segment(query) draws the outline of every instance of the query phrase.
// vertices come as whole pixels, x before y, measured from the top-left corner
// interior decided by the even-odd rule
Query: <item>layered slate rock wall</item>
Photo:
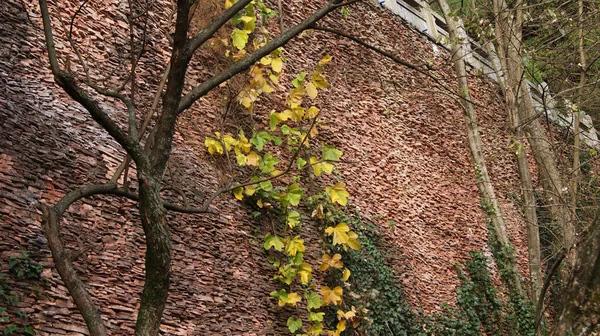
[[[320,32],[308,32],[285,46],[288,79],[313,65],[327,53],[334,57],[326,76],[333,85],[317,101],[327,123],[320,136],[345,152],[340,170],[351,195],[351,208],[380,223],[390,249],[390,265],[394,267],[410,303],[429,312],[438,310],[443,302],[453,303],[457,281],[452,263],[463,261],[471,250],[487,250],[485,222],[481,211],[461,111],[452,99],[430,80],[346,40]],[[47,64],[37,5],[26,4],[32,26],[19,1],[11,0],[0,3],[0,242],[1,272],[8,273],[7,258],[26,251],[44,266],[44,297],[32,295],[32,283],[15,283],[11,285],[39,335],[85,334],[85,326],[55,270],[40,227],[40,216],[33,206],[37,202],[52,203],[77,186],[106,181],[123,158],[123,151],[96,125],[82,107],[72,101],[53,83]],[[246,208],[225,195],[214,202],[221,215],[171,215],[169,222],[173,235],[173,280],[163,326],[164,335],[279,335],[287,317],[267,295],[277,287],[270,280],[272,273],[260,247],[264,229],[251,220]],[[75,262],[113,335],[132,334],[143,278],[144,237],[134,203],[110,197],[94,197],[73,205],[62,222],[63,238],[72,249],[90,248]],[[517,251],[520,268],[526,270],[526,241],[524,224],[510,196],[518,193],[518,178],[508,146],[506,123],[494,85],[485,78],[472,77],[472,96],[480,106],[478,110],[489,168]],[[443,69],[437,74],[455,88],[448,54],[392,14],[369,3],[352,7],[347,18],[336,12],[321,23],[357,36],[414,64],[426,62]],[[212,133],[222,113],[220,90],[202,99],[181,117],[173,152],[169,181],[185,187],[192,202],[202,201],[204,195],[216,189],[219,174],[203,148],[204,137]],[[124,20],[116,14],[127,6],[117,0],[88,3],[77,21],[76,37],[103,70],[117,66],[116,56],[122,51],[112,45],[114,41],[126,43]],[[167,23],[171,6],[160,1],[149,24],[154,37],[138,69],[140,110],[147,110],[168,58]],[[209,48],[202,50],[190,70],[189,86],[217,72],[221,60]],[[302,20],[323,1],[297,0],[285,2],[285,27]],[[61,11],[66,19],[76,11],[78,1],[63,1]],[[319,236],[315,233],[306,239],[309,248],[318,249]],[[276,98],[264,102],[264,106],[280,106],[284,100]],[[121,112],[113,101],[104,101],[116,114]],[[66,40],[58,39],[59,51],[67,50]],[[62,30],[56,21],[57,36]]]

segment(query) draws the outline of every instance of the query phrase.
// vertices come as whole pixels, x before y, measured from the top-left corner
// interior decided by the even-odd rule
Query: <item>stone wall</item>
[[[351,208],[380,224],[388,245],[390,260],[411,304],[428,312],[438,311],[443,302],[453,303],[457,281],[452,263],[464,261],[472,249],[487,251],[485,223],[479,200],[460,108],[431,80],[398,65],[345,39],[319,32],[305,33],[285,47],[287,81],[329,53],[334,57],[326,76],[333,85],[317,101],[327,123],[320,136],[345,152],[339,169],[351,195]],[[7,258],[27,252],[44,266],[42,296],[33,295],[35,282],[9,282],[39,335],[76,335],[87,334],[82,320],[54,268],[40,225],[40,214],[34,207],[36,202],[51,204],[78,185],[106,182],[125,154],[81,107],[72,101],[53,83],[45,53],[37,4],[27,4],[27,16],[18,0],[1,1],[0,7],[0,271],[8,274]],[[245,207],[226,194],[213,203],[220,215],[170,215],[169,222],[173,236],[173,280],[162,328],[164,335],[281,335],[288,313],[267,296],[276,286],[260,245],[267,228],[251,220]],[[62,223],[63,237],[71,249],[90,248],[76,262],[77,269],[95,300],[113,336],[132,334],[143,278],[144,237],[134,203],[113,197],[94,197],[72,205]],[[494,85],[486,78],[472,77],[474,101],[487,108],[479,110],[486,158],[517,253],[520,268],[526,271],[526,240],[524,223],[511,197],[518,192],[518,178],[508,144],[504,113]],[[321,23],[357,36],[414,64],[429,62],[443,68],[438,75],[454,87],[452,68],[447,66],[448,53],[390,12],[369,3],[352,7],[347,18],[336,12]],[[191,203],[201,202],[205,194],[218,188],[219,169],[212,163],[203,146],[203,139],[214,132],[222,113],[220,88],[196,104],[179,119],[169,181],[185,189]],[[117,0],[88,3],[76,22],[75,36],[86,49],[90,59],[104,71],[117,65],[118,44],[127,38],[119,12],[125,5]],[[159,1],[151,19],[152,42],[138,69],[140,112],[147,110],[168,58],[168,42],[164,33],[170,9],[167,1]],[[219,68],[219,59],[208,49],[201,51],[190,70],[189,85],[207,78]],[[284,2],[286,28],[306,16],[323,1],[295,0]],[[318,251],[320,236],[309,225],[308,250]],[[66,19],[76,11],[78,1],[61,1],[61,10]],[[101,101],[117,115],[123,110],[112,100]],[[283,105],[283,99],[274,98],[257,106],[274,106]],[[64,39],[58,39],[59,53],[68,49]],[[61,33],[60,22],[55,22],[58,37]]]

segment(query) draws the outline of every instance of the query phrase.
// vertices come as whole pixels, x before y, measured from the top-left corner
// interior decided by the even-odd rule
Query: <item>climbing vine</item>
[[[323,220],[323,206],[346,206],[349,195],[343,182],[339,180],[321,189],[327,198],[321,203],[312,205],[310,217],[302,214],[300,207],[306,207],[307,188],[303,182],[303,171],[315,177],[332,174],[343,153],[330,144],[311,144],[318,135],[320,111],[314,103],[321,90],[330,86],[324,73],[332,58],[328,54],[323,57],[312,71],[298,73],[287,86],[281,84],[285,61],[282,49],[277,49],[252,66],[248,72],[248,80],[239,91],[235,101],[256,118],[262,118],[265,123],[230,133],[215,132],[214,137],[207,137],[204,143],[209,154],[235,158],[235,163],[239,169],[245,168],[252,175],[246,182],[234,184],[231,188],[234,197],[239,201],[246,200],[259,210],[254,212],[255,217],[267,212],[274,221],[271,230],[265,236],[263,246],[266,251],[267,261],[273,265],[274,273],[273,280],[281,284],[281,289],[270,293],[276,304],[283,307],[294,307],[296,312],[286,321],[289,331],[297,335],[340,335],[349,325],[357,326],[356,311],[343,305],[344,287],[351,275],[340,254],[326,251],[322,254],[320,266],[312,265],[305,260],[306,247],[303,235],[303,222]],[[238,59],[261,47],[271,39],[265,24],[274,13],[259,0],[252,2],[231,20],[232,31],[229,39],[221,41],[226,48],[225,56]],[[361,248],[358,236],[347,223],[338,222],[322,228],[324,236],[330,241],[331,246],[345,250],[357,250]],[[279,112],[274,110],[267,114],[255,110],[255,105],[262,97],[287,88],[285,107]],[[324,324],[325,307],[337,307],[337,323],[329,330]],[[315,268],[324,273],[326,278],[333,275],[339,280],[330,285],[319,285],[312,276]],[[229,7],[235,2],[227,0],[224,6]]]

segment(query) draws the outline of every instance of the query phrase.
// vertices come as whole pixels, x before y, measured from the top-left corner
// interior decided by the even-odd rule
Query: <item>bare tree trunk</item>
[[[573,269],[573,274],[564,292],[562,308],[555,320],[555,325],[551,334],[552,336],[591,335],[597,335],[600,329],[600,225],[597,214],[596,218],[592,224],[590,230],[587,240],[583,243],[574,268]]]
[[[504,91],[506,100],[516,99],[518,113],[513,113],[513,127],[522,126],[539,168],[540,178],[544,191],[544,199],[549,208],[553,218],[562,230],[562,244],[566,250],[574,243],[575,234],[566,200],[569,196],[565,192],[554,154],[549,142],[541,127],[524,76],[521,56],[523,16],[522,12],[523,2],[519,0],[509,8],[504,0],[494,0],[494,8],[495,24],[498,38],[496,40],[497,49],[504,54],[499,55],[503,69],[503,73],[505,77],[505,86]],[[567,258],[572,262],[573,258]]]
[[[138,174],[140,190],[139,208],[142,225],[146,238],[145,271],[145,281],[141,299],[140,309],[137,318],[135,335],[139,336],[159,334],[161,319],[166,303],[170,281],[170,274],[171,246],[169,229],[166,220],[166,214],[160,194],[161,180],[146,175],[140,170]]]
[[[466,52],[465,51],[464,42],[468,43],[467,36],[459,18],[458,23],[450,14],[450,8],[445,0],[440,0],[439,2],[445,17],[449,32],[455,70],[459,87],[460,103],[462,107],[464,119],[466,125],[471,153],[477,176],[477,183],[485,210],[488,217],[492,224],[492,228],[502,249],[510,249],[511,244],[508,236],[500,207],[496,198],[494,188],[491,182],[482,150],[481,139],[478,126],[476,113],[470,96],[466,68],[464,60]],[[522,290],[518,272],[511,272],[513,279],[508,280],[514,284],[514,289],[520,293]]]
[[[577,200],[578,184],[580,168],[580,127],[581,109],[583,102],[583,94],[586,77],[586,57],[584,48],[583,15],[584,7],[583,0],[578,0],[578,31],[580,63],[581,70],[579,87],[577,95],[577,107],[573,108],[574,118],[574,142],[573,163],[571,181],[571,211],[575,216],[577,205]]]

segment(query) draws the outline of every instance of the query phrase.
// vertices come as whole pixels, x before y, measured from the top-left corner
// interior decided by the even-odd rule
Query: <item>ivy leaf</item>
[[[316,157],[313,156],[309,158],[311,166],[312,166],[314,175],[318,177],[319,176],[321,175],[321,165]]]
[[[287,219],[287,223],[289,227],[293,229],[293,228],[301,222],[301,218],[300,214],[296,211],[292,211],[288,214]]]
[[[277,251],[281,252],[283,249],[285,245],[284,241],[280,237],[271,235],[269,232],[265,237],[265,242],[263,246],[265,250],[269,250],[272,247]]]
[[[310,82],[306,84],[305,89],[309,97],[314,100],[317,96],[318,95],[318,91],[315,85],[311,82]]]
[[[244,49],[248,41],[248,32],[244,30],[238,29],[240,28],[235,28],[231,35],[232,39],[233,45],[240,50]]]
[[[322,150],[322,156],[323,160],[330,161],[339,161],[340,157],[342,156],[343,152],[337,149],[332,145],[327,145],[329,146],[324,146]]]
[[[333,235],[333,245],[343,244],[347,244],[349,240],[348,234],[347,234],[350,230],[347,224],[343,222],[342,222],[333,227],[328,227],[324,230],[329,236]]]
[[[336,253],[332,257],[327,254],[324,254],[322,258],[322,263],[319,268],[320,271],[325,271],[331,267],[337,268],[341,268],[343,267],[343,263],[341,260],[342,256],[340,254]]]
[[[319,309],[323,304],[323,302],[321,298],[318,293],[314,292],[311,292],[307,297],[306,295],[307,304],[307,308],[308,310],[315,309]]]
[[[304,253],[305,251],[304,240],[299,238],[301,237],[299,236],[295,236],[295,237],[289,240],[285,248],[285,253],[289,256],[293,257],[294,255],[295,257],[297,253]]]
[[[254,145],[258,151],[262,151],[265,144],[266,145],[272,139],[270,134],[265,131],[260,131],[262,132],[255,133],[253,137],[251,138],[250,143]]]
[[[348,280],[351,274],[350,269],[349,271],[346,267],[342,273],[342,279],[345,283]]]
[[[312,268],[310,264],[303,262],[305,263],[301,263],[298,269],[298,275],[300,276],[300,280],[303,285],[307,285],[310,280],[312,276]]]
[[[349,194],[346,190],[345,184],[342,182],[338,182],[332,187],[326,187],[326,193],[330,196],[331,200],[333,203],[337,203],[343,206],[347,205],[347,199],[349,195]]]
[[[271,67],[274,72],[279,73],[282,71],[283,62],[281,58],[277,57],[278,58],[274,58],[271,62]]]
[[[238,187],[233,190],[233,193],[236,199],[238,200],[242,200],[243,198],[243,191],[244,189],[242,187]]]
[[[343,290],[342,288],[338,286],[332,289],[327,286],[323,286],[321,289],[321,294],[323,299],[322,299],[325,305],[327,305],[331,304],[338,305],[342,303],[342,298]]]
[[[300,319],[295,319],[291,317],[289,317],[287,321],[287,326],[290,331],[291,332],[293,333],[300,329],[302,326],[302,320]]]
[[[298,206],[299,203],[303,194],[303,191],[298,184],[291,184],[288,188],[287,192],[285,197],[287,202],[293,206]]]

